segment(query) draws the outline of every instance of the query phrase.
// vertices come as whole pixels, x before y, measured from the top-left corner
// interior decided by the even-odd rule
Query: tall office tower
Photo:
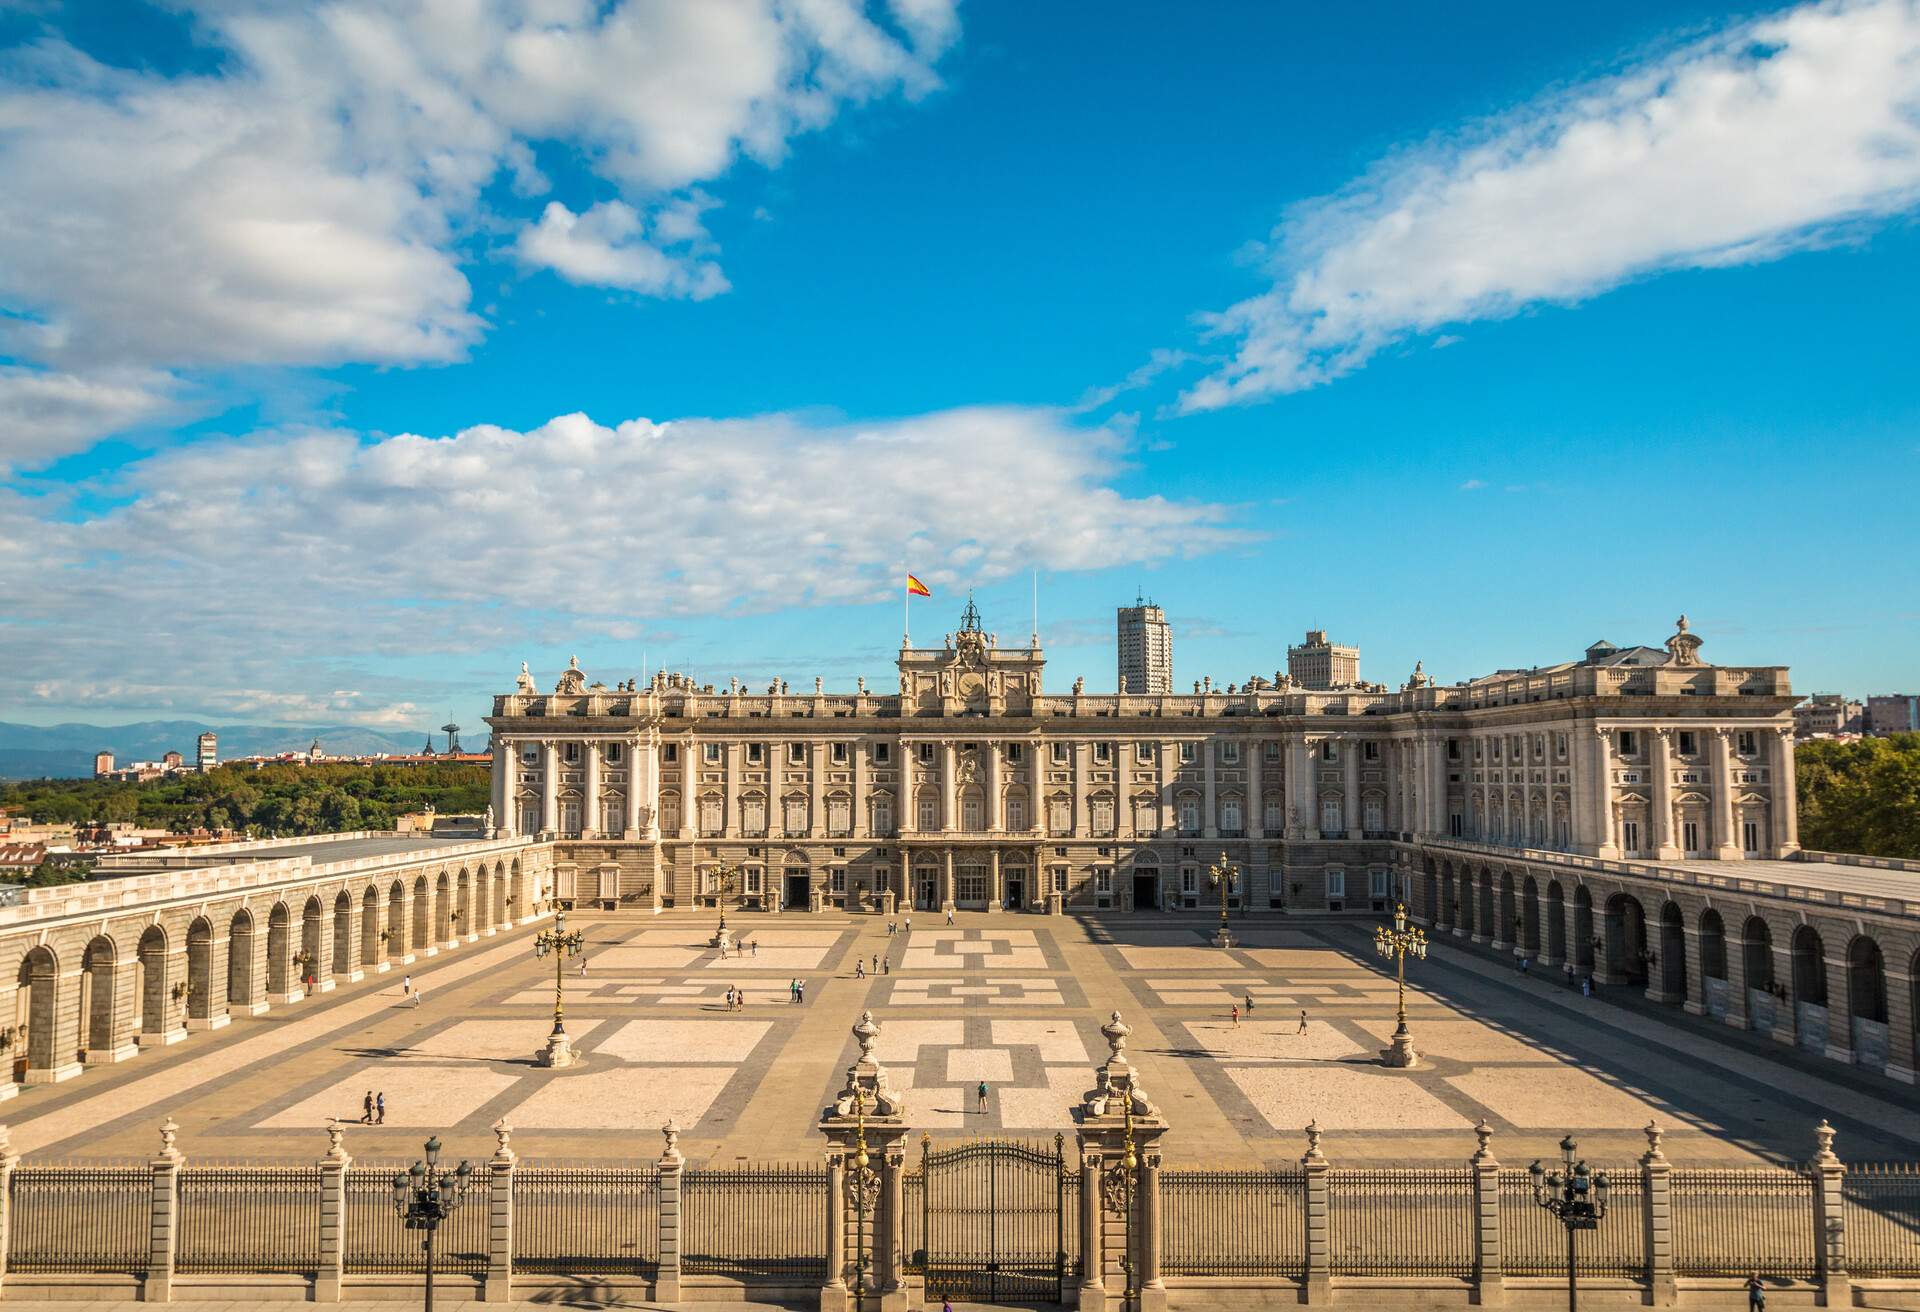
[[[200,734],[197,740],[196,767],[199,773],[206,773],[215,768],[217,761],[217,735],[209,730]]]
[[[1306,633],[1305,643],[1288,647],[1288,675],[1296,687],[1312,690],[1326,690],[1353,686],[1359,683],[1359,648],[1330,643],[1323,630],[1311,630]]]
[[[1134,606],[1117,608],[1118,691],[1123,694],[1160,695],[1172,693],[1172,644],[1170,628],[1160,607],[1138,596]]]

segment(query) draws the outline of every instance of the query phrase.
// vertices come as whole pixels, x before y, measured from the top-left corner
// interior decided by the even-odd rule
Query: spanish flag
[[[926,585],[910,572],[906,578],[906,590],[909,595],[916,595],[924,597],[931,597],[930,592]]]

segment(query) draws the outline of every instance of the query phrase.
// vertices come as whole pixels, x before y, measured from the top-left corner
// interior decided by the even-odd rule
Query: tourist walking
[[[890,958],[881,958],[881,972],[883,975],[890,974]]]
[[[374,1124],[384,1124],[386,1105],[384,1090],[375,1095],[375,1103]]]
[[[805,981],[801,980],[797,982],[797,1002],[804,1004]]]
[[[1589,974],[1582,977],[1581,986],[1583,997],[1591,998],[1593,990],[1593,977]]]
[[[1237,1028],[1239,1023],[1240,1010],[1238,1004],[1234,1004],[1230,1010],[1233,1028]]]
[[[585,979],[588,971],[587,962],[583,955],[579,962],[578,967],[578,976]]]
[[[911,920],[910,916],[904,917],[903,932],[910,934],[911,930]]]
[[[423,990],[416,987],[413,991],[411,997],[413,1007],[417,1009],[422,1005],[423,997]]]
[[[1753,1273],[1745,1284],[1750,1312],[1764,1312],[1765,1304],[1765,1288],[1757,1273]]]
[[[855,978],[863,981],[866,977],[864,959],[856,959],[856,965]]]
[[[950,905],[945,908],[945,923],[949,926],[954,925],[955,915],[954,907]]]
[[[363,1102],[363,1115],[361,1119],[362,1123],[367,1124],[373,1123],[374,1119],[375,1103],[373,1090],[369,1089],[366,1093]]]
[[[1254,1001],[1249,991],[1245,996],[1244,1001],[1245,1010],[1250,1020],[1254,1007]]]
[[[987,1114],[989,1103],[989,1087],[986,1081],[982,1080],[977,1087],[977,1096],[978,1110],[981,1115]]]
[[[1308,1015],[1305,1008],[1300,1010],[1297,1034],[1303,1034],[1307,1033],[1308,1023]]]
[[[412,984],[410,974],[403,975],[402,986],[403,996],[409,996],[412,992]]]

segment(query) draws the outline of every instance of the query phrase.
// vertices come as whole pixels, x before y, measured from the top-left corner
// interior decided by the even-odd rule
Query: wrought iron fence
[[[316,1270],[320,1261],[320,1171],[314,1166],[184,1166],[178,1177],[178,1235],[175,1266],[180,1273],[304,1273]]]
[[[797,1280],[824,1278],[826,1266],[826,1174],[824,1166],[774,1165],[691,1169],[683,1173],[681,1222],[682,1270],[689,1274],[716,1274],[746,1280],[773,1277]]]
[[[656,1167],[571,1166],[567,1167],[520,1166],[513,1175],[513,1265],[526,1272],[651,1274],[657,1269],[659,1177]]]
[[[1334,1169],[1329,1176],[1329,1219],[1330,1271],[1336,1275],[1416,1274],[1466,1277],[1473,1262],[1474,1176],[1467,1168]]]
[[[425,1271],[424,1232],[407,1229],[393,1208],[392,1177],[403,1165],[354,1164],[346,1172],[343,1247],[343,1270],[349,1274],[411,1274]],[[488,1193],[492,1171],[483,1163],[475,1166],[466,1203],[440,1224],[435,1240],[436,1272],[483,1275],[488,1266]]]
[[[1168,1170],[1161,1173],[1162,1269],[1168,1275],[1300,1277],[1305,1270],[1305,1175],[1296,1171]]]
[[[1578,1270],[1583,1274],[1638,1277],[1646,1272],[1642,1179],[1637,1164],[1621,1168],[1595,1167],[1606,1172],[1609,1182],[1607,1211],[1593,1230],[1580,1231],[1576,1239]],[[1499,1173],[1501,1250],[1505,1273],[1519,1275],[1565,1275],[1567,1256],[1567,1232],[1559,1220],[1535,1201],[1531,1179],[1526,1170],[1508,1169]]]
[[[148,1165],[21,1165],[12,1174],[9,1195],[9,1243],[7,1261],[10,1270],[38,1273],[140,1273],[146,1270],[149,1255],[152,1172]]]
[[[1815,1181],[1810,1175],[1777,1168],[1675,1169],[1670,1176],[1674,1268],[1676,1275],[1741,1275],[1755,1272],[1787,1277],[1811,1277],[1815,1272],[1813,1208]]]
[[[1849,1165],[1842,1181],[1844,1237],[1850,1271],[1863,1276],[1920,1276],[1920,1163]]]

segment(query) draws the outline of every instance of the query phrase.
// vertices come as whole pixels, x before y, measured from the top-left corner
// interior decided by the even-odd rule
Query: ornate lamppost
[[[1121,1098],[1123,1122],[1122,1161],[1104,1171],[1101,1182],[1103,1199],[1107,1211],[1119,1213],[1123,1219],[1120,1265],[1124,1280],[1122,1312],[1135,1308],[1138,1291],[1135,1286],[1134,1246],[1135,1242],[1134,1203],[1139,1157],[1134,1134],[1132,1090],[1128,1089]]]
[[[1237,886],[1240,870],[1223,850],[1218,861],[1209,867],[1209,884],[1218,889],[1220,897],[1220,925],[1214,936],[1214,944],[1223,949],[1232,948],[1233,942],[1228,923],[1228,898],[1233,889]]]
[[[1609,1184],[1605,1171],[1591,1172],[1584,1160],[1576,1160],[1577,1142],[1569,1135],[1561,1140],[1562,1163],[1560,1168],[1548,1172],[1537,1158],[1529,1167],[1536,1204],[1545,1208],[1565,1227],[1567,1239],[1568,1312],[1577,1312],[1576,1237],[1578,1231],[1597,1229],[1598,1221],[1606,1215]]]
[[[709,944],[720,949],[723,955],[732,949],[732,936],[725,917],[726,905],[735,890],[739,873],[739,867],[723,863],[713,874],[714,888],[719,914],[717,931]]]
[[[408,1229],[424,1231],[423,1249],[425,1256],[425,1312],[433,1312],[434,1237],[440,1224],[463,1203],[473,1182],[473,1167],[464,1158],[454,1170],[446,1171],[439,1165],[440,1141],[436,1135],[425,1143],[425,1161],[417,1160],[408,1171],[395,1173],[392,1179],[392,1198],[394,1210]]]
[[[854,1150],[845,1177],[846,1198],[855,1215],[854,1285],[853,1312],[861,1312],[867,1292],[866,1278],[871,1262],[868,1246],[868,1217],[874,1213],[881,1187],[880,1173],[872,1165],[867,1143],[864,1119],[867,1106],[867,1094],[864,1087],[855,1084],[853,1098],[856,1120]]]
[[[539,1065],[557,1068],[573,1065],[577,1058],[564,1027],[564,959],[582,952],[584,939],[580,932],[566,930],[564,909],[555,912],[555,922],[552,929],[540,931],[535,938],[536,955],[540,958],[553,956],[555,967],[554,1026],[546,1044],[536,1058]]]
[[[1389,1047],[1381,1051],[1383,1064],[1394,1068],[1413,1068],[1421,1063],[1413,1044],[1407,1021],[1405,963],[1409,955],[1424,959],[1427,951],[1427,937],[1419,927],[1410,925],[1404,903],[1396,902],[1393,926],[1376,926],[1375,945],[1379,954],[1395,960],[1398,991],[1397,1026]]]

